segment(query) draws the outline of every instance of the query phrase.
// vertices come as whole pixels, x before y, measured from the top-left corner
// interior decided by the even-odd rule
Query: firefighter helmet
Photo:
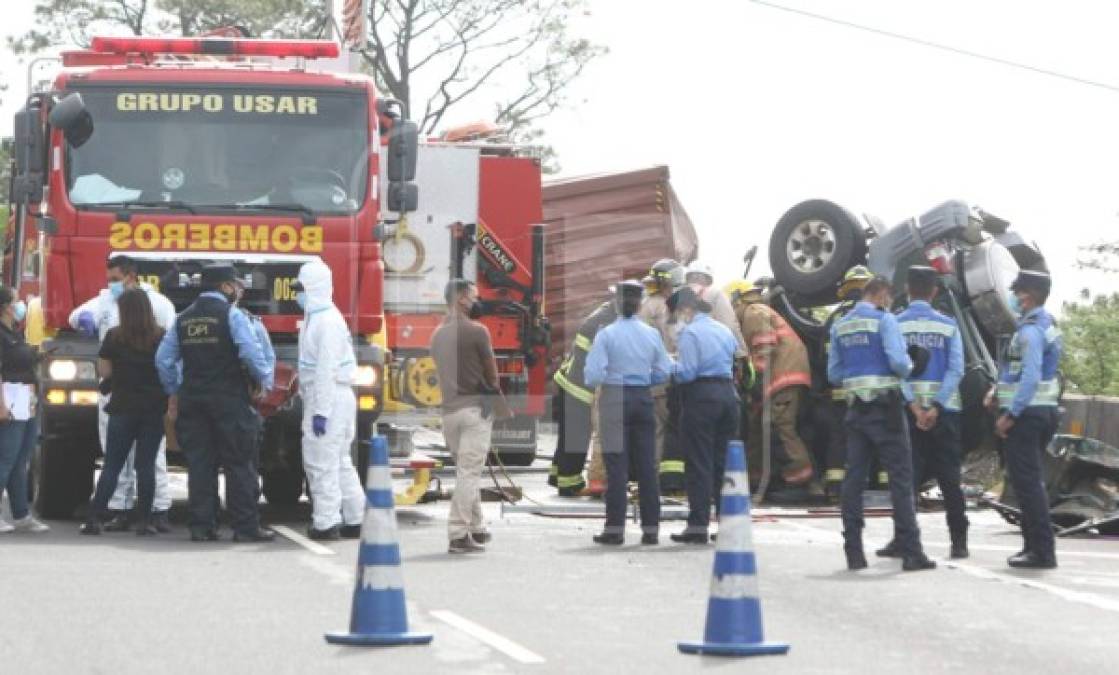
[[[745,279],[737,279],[725,285],[724,291],[731,301],[735,303],[749,295],[753,294],[760,295],[764,289],[760,286],[756,285]]]
[[[665,258],[657,261],[652,265],[647,276],[641,282],[652,292],[657,292],[661,290],[670,291],[684,284],[684,267],[676,260]]]
[[[857,292],[861,293],[863,288],[873,275],[867,267],[862,265],[858,265],[851,268],[845,273],[843,278],[838,287],[837,295],[840,300],[845,300],[852,299],[853,295]]]
[[[709,286],[714,283],[714,275],[712,269],[709,265],[697,261],[689,265],[686,271],[685,278],[685,283],[690,283],[695,276],[702,276],[706,277],[705,285]]]

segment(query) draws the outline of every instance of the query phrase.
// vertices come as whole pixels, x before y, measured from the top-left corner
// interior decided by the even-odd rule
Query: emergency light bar
[[[177,54],[322,58],[336,58],[341,54],[338,43],[327,40],[279,40],[257,39],[205,38],[105,37],[92,37],[91,50],[95,52],[117,54]]]

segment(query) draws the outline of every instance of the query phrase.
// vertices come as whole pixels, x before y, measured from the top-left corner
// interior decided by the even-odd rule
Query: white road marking
[[[1046,583],[986,569],[954,561],[947,561],[943,563],[950,569],[957,569],[975,577],[987,580],[994,580],[1022,586],[1028,588],[1045,591],[1069,601],[1087,605],[1108,611],[1119,612],[1119,600],[1114,599],[1092,593],[1072,590]]]
[[[286,526],[280,525],[271,525],[270,529],[293,542],[301,546],[309,551],[318,555],[331,556],[335,555],[335,551],[327,547],[317,543],[298,533]]]
[[[545,659],[537,654],[506,638],[464,618],[448,610],[431,610],[430,615],[473,637],[519,662],[526,664],[535,664],[544,663]]]

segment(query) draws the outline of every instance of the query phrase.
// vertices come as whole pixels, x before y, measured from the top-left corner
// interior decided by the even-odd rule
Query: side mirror
[[[80,93],[72,93],[55,103],[49,115],[49,121],[51,126],[62,130],[67,141],[71,146],[76,148],[82,145],[90,138],[94,129],[92,117],[85,105]]]
[[[392,182],[388,185],[387,194],[387,204],[388,210],[401,213],[406,212],[414,212],[418,207],[418,188],[414,183]]]
[[[416,172],[419,133],[418,126],[415,122],[407,120],[396,120],[389,133],[388,151],[386,172],[388,181],[393,182],[414,180]]]
[[[12,179],[12,187],[11,200],[17,204],[37,203],[42,199],[46,174],[45,167],[46,158],[45,135],[40,120],[40,104],[38,99],[32,99],[14,115],[14,136],[12,146],[12,153],[15,160],[15,170]]]

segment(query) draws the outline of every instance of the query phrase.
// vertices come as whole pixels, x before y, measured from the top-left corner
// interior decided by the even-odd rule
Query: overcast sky
[[[765,251],[772,226],[788,206],[807,198],[828,198],[893,224],[951,198],[961,198],[1002,216],[1043,248],[1053,270],[1057,298],[1069,299],[1086,286],[1094,292],[1112,292],[1119,278],[1076,270],[1077,247],[1118,234],[1115,157],[1119,155],[1119,92],[1054,78],[783,12],[744,0],[593,0],[593,12],[577,26],[582,34],[610,48],[610,54],[594,64],[572,92],[570,108],[543,124],[567,174],[576,174],[668,164],[674,183],[700,234],[701,256],[725,279],[741,274],[741,256],[752,243]],[[999,0],[774,0],[788,6],[1119,86],[1118,5],[1106,0],[1025,1]],[[0,61],[9,90],[0,114],[0,130],[9,134],[13,106],[27,73],[5,54]],[[30,25],[32,0],[6,1],[2,33],[22,32]]]

